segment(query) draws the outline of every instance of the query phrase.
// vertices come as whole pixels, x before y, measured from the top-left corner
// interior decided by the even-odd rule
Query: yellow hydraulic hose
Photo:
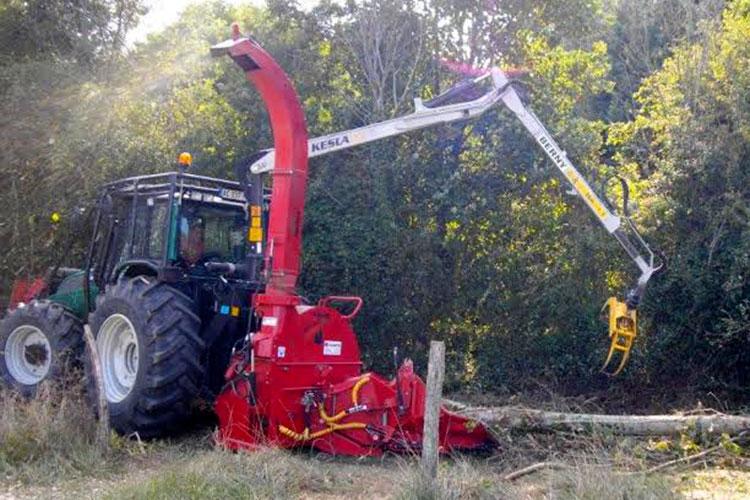
[[[329,416],[326,412],[322,403],[319,406],[319,410],[321,417],[326,423],[331,424],[339,422],[342,419],[348,414],[346,410],[343,410],[333,416]],[[355,384],[352,389],[352,402],[355,407],[359,405],[359,390],[370,380],[369,376],[362,376]]]
[[[304,433],[298,433],[282,425],[279,425],[279,432],[284,435],[296,441],[301,442],[306,441],[310,439],[316,439],[333,431],[330,428],[322,430],[310,435],[309,428],[305,428]]]
[[[370,380],[369,376],[363,376],[356,382],[352,390],[352,400],[355,407],[359,405],[358,397],[360,388],[365,385]]]
[[[302,442],[316,439],[338,430],[361,429],[365,429],[367,424],[363,423],[356,423],[338,424],[339,421],[349,414],[347,411],[343,410],[333,416],[329,416],[326,412],[322,402],[319,406],[319,412],[322,419],[327,423],[329,427],[311,434],[308,427],[301,434],[280,424],[279,426],[279,432],[285,436],[290,438],[298,442]],[[359,390],[370,380],[369,376],[362,376],[355,384],[352,389],[352,401],[355,407],[359,405]]]
[[[309,432],[309,428],[306,428],[302,433],[298,433],[282,425],[279,425],[279,432],[284,435],[296,441],[301,442],[317,439],[338,430],[363,429],[367,427],[367,424],[363,423],[348,423],[346,424],[329,424],[328,428],[312,433]]]
[[[325,411],[323,403],[319,403],[319,412],[322,419],[328,424],[334,424],[344,418],[347,414],[346,410],[342,410],[337,414],[331,417],[332,416],[327,415],[326,411]]]

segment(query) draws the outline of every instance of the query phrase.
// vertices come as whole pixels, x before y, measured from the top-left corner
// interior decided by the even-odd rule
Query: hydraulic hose
[[[280,424],[278,429],[281,434],[298,442],[303,442],[320,438],[335,431],[357,429],[365,429],[368,425],[364,423],[355,423],[339,424],[331,423],[328,428],[312,433],[309,432],[309,428],[306,428],[302,433],[298,433]]]
[[[359,406],[358,395],[359,397],[359,392],[360,388],[370,381],[369,376],[362,376],[355,384],[352,390],[352,401],[355,406]]]
[[[359,407],[359,392],[362,386],[364,386],[370,380],[369,376],[363,376],[357,381],[353,387],[351,396],[353,404],[353,407],[348,410],[342,410],[334,416],[329,416],[326,412],[323,404],[318,405],[321,418],[328,424],[334,424],[338,422],[346,416],[351,413],[353,408]]]
[[[347,410],[342,410],[334,416],[328,416],[322,403],[318,407],[321,418],[325,421],[328,427],[310,434],[310,430],[307,426],[301,434],[283,425],[279,425],[278,429],[281,434],[298,442],[303,442],[316,439],[339,430],[362,429],[366,428],[368,424],[362,423],[353,423],[339,424],[338,422],[348,415],[353,412],[352,410],[359,407],[359,392],[362,387],[371,380],[369,376],[363,376],[353,386],[351,395],[353,406]]]

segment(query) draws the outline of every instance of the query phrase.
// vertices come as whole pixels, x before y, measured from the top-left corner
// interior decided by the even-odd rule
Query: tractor
[[[42,381],[62,378],[72,369],[85,366],[83,328],[87,322],[95,333],[101,363],[103,384],[114,430],[126,434],[137,432],[143,437],[161,435],[176,429],[192,414],[198,398],[209,399],[221,388],[233,345],[254,325],[250,298],[263,287],[258,272],[261,257],[257,245],[262,239],[263,192],[259,185],[248,189],[256,198],[249,205],[241,183],[185,173],[191,162],[190,154],[181,154],[178,172],[132,177],[107,184],[100,189],[94,212],[94,229],[85,264],[81,269],[57,268],[44,278],[16,284],[8,314],[0,324],[0,374],[3,382],[25,395],[33,395]]]

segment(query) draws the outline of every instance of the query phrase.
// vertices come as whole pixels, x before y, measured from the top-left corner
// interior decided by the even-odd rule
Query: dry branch
[[[726,444],[735,442],[740,438],[745,436],[745,431],[738,436],[728,439],[727,441],[698,453],[684,457],[678,458],[655,466],[642,472],[644,474],[651,474],[672,466],[683,463],[690,463],[699,458],[702,458],[725,448]]]
[[[502,477],[504,481],[512,481],[524,476],[546,469],[561,469],[568,468],[568,466],[564,464],[555,462],[540,462],[514,471]]]
[[[445,402],[465,416],[481,421],[493,428],[521,430],[531,432],[544,432],[559,431],[586,432],[597,430],[609,431],[616,434],[645,436],[654,435],[673,435],[688,431],[715,434],[725,433],[734,435],[750,429],[750,416],[737,416],[718,413],[706,415],[618,415],[569,413],[537,410],[519,407],[474,407],[450,401]]]

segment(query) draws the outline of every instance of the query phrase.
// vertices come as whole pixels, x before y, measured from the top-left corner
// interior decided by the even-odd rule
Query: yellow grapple
[[[607,357],[601,371],[604,373],[614,376],[620,373],[629,359],[631,349],[637,334],[637,313],[635,309],[629,308],[627,304],[618,300],[616,297],[610,297],[601,310],[609,309],[609,335],[611,343]],[[613,359],[617,359],[619,354],[620,361],[615,370],[611,371],[609,366]]]

